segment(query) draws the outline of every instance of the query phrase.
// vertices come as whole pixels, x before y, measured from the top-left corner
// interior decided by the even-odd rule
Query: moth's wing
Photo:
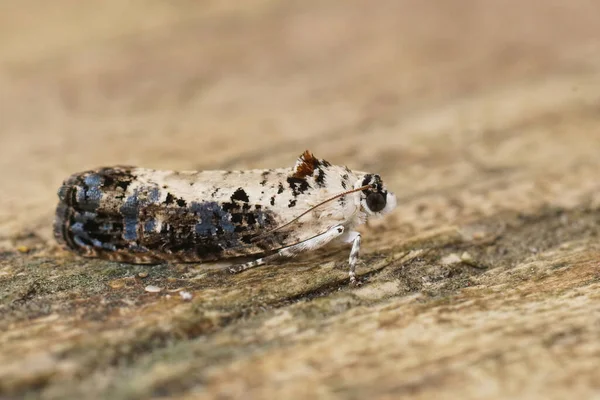
[[[133,176],[141,171],[118,168],[106,168],[74,175],[65,181],[59,192],[59,200],[54,228],[56,240],[82,255],[100,257],[126,262],[141,263],[167,261],[192,262],[263,253],[295,239],[286,233],[277,234],[254,243],[250,239],[279,224],[273,211],[264,209],[262,205],[239,201],[204,201],[181,198],[175,199],[150,180]]]
[[[276,235],[254,243],[251,239],[277,224],[275,214],[249,203],[204,201],[183,207],[171,207],[148,205],[140,215],[138,226],[140,234],[140,245],[150,249],[155,249],[163,255],[165,259],[177,261],[203,261],[265,253],[284,244],[287,236],[283,234]]]
[[[135,210],[126,206],[127,192],[128,187],[135,181],[134,167],[119,166],[87,171],[80,173],[74,174],[64,181],[58,192],[59,202],[56,211],[54,225],[54,235],[58,243],[70,249],[83,256],[100,257],[118,261],[141,263],[154,263],[162,261],[139,246],[135,247],[135,240],[131,239],[136,232],[136,227],[126,223],[133,219]]]

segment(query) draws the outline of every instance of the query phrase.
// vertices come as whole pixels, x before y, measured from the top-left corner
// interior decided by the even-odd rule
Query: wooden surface
[[[598,3],[584,0],[504,1],[274,1],[216,2],[24,0],[2,2],[0,13],[0,398],[139,398],[151,395],[178,398],[306,398],[503,399],[600,398],[600,31]],[[289,262],[232,276],[211,265],[136,266],[81,259],[57,249],[50,235],[58,185],[70,173],[103,165],[128,164],[167,169],[265,168],[290,166],[305,148],[334,163],[380,173],[399,198],[399,208],[387,218],[364,227],[360,288],[347,287],[346,249],[332,248]],[[192,293],[192,301],[181,300],[178,288]],[[163,289],[159,294],[144,291],[148,284]]]

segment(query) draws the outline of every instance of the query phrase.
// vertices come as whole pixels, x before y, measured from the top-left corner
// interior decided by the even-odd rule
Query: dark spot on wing
[[[165,198],[164,204],[169,205],[174,203],[175,199],[175,197],[170,193],[168,193],[166,199]]]
[[[289,208],[297,206],[296,205],[296,201],[297,200],[294,199],[290,200],[288,206]]]
[[[232,213],[233,211],[238,210],[241,208],[237,203],[233,202],[230,203],[226,202],[222,205],[223,210],[226,212]]]
[[[287,178],[287,181],[294,197],[296,197],[300,194],[303,194],[306,190],[310,188],[310,186],[308,182],[304,179],[298,178],[292,176]]]
[[[120,181],[116,183],[116,186],[120,188],[124,191],[126,191],[131,182],[132,181]]]
[[[283,193],[285,189],[284,188],[283,184],[280,181],[278,188],[278,192],[276,193],[280,194]]]
[[[319,187],[324,187],[325,185],[325,173],[323,169],[319,167],[318,171],[319,171],[316,178],[315,179],[316,182]]]
[[[108,167],[106,168],[102,168],[97,171],[97,175],[102,179],[102,185],[103,189],[108,190],[113,190],[119,188],[126,191],[129,186],[137,177],[132,174],[133,167]]]
[[[249,200],[248,196],[244,190],[240,187],[232,194],[231,199],[233,201],[237,200],[245,202],[248,202]]]
[[[275,204],[275,196],[272,196],[270,199],[270,203],[273,207]]]
[[[349,179],[349,175],[347,173],[342,175],[341,185],[343,189],[347,189],[347,180]]]
[[[176,202],[179,207],[186,207],[187,204],[186,201],[182,198],[178,199],[177,198]]]
[[[265,186],[268,180],[268,177],[271,171],[269,170],[265,170],[261,175],[263,179],[262,180],[260,183],[261,186]]]

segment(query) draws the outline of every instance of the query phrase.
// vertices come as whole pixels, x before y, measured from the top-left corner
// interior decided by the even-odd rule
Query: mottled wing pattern
[[[135,263],[156,263],[164,261],[187,262],[216,260],[222,258],[266,253],[285,244],[289,235],[282,231],[256,241],[251,240],[260,233],[273,228],[280,223],[272,211],[264,208],[262,204],[251,203],[244,193],[234,193],[227,201],[206,199],[199,201],[194,201],[172,194],[156,182],[136,175],[138,169],[130,167],[112,167],[73,175],[65,181],[59,191],[60,202],[57,209],[54,232],[58,241],[81,255]]]

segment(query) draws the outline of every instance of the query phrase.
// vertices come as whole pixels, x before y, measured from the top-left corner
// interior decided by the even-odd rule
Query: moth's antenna
[[[311,212],[315,209],[329,202],[346,195],[368,189],[373,187],[373,184],[365,185],[364,186],[346,191],[335,195],[325,200],[310,208],[301,214],[284,224],[274,228],[254,238],[250,241],[255,241],[273,232],[281,229],[297,221],[302,217],[307,214]]]

